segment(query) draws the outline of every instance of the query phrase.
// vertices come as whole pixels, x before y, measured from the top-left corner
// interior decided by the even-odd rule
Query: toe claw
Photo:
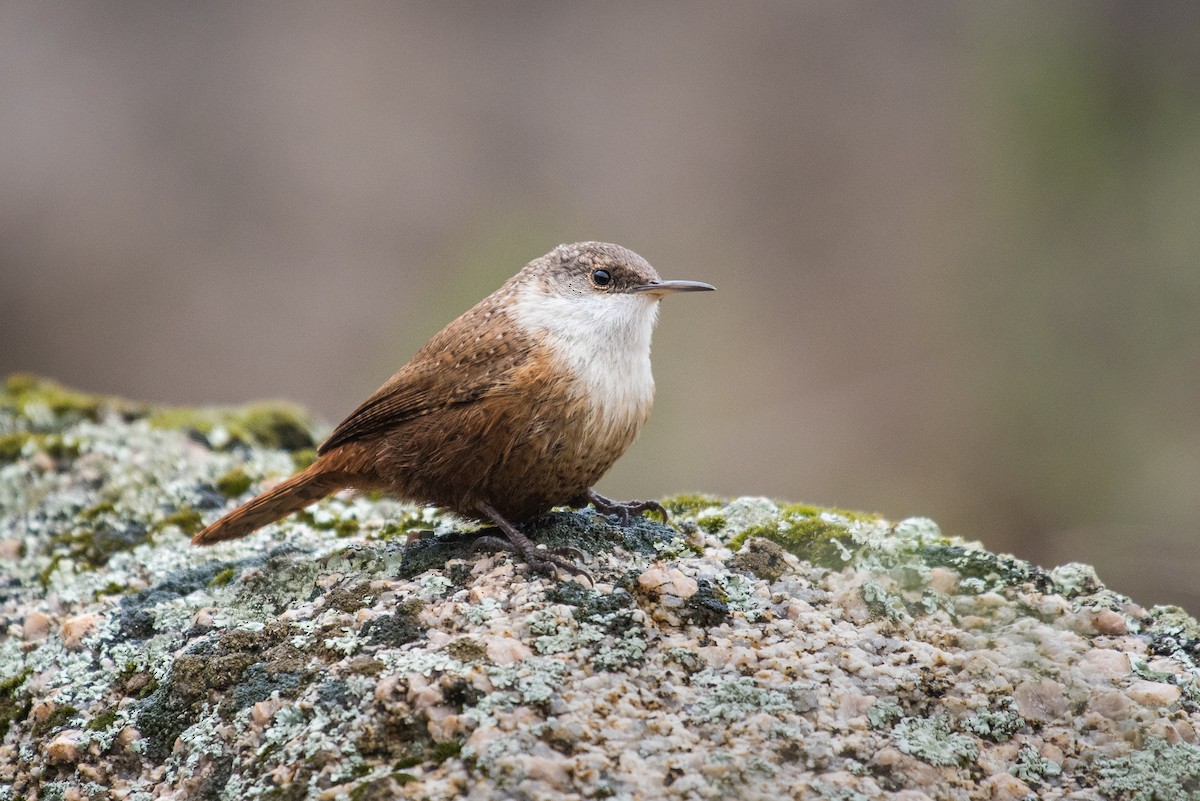
[[[478,552],[486,548],[513,553],[519,553],[518,549],[508,540],[504,538],[491,535],[484,535],[476,538],[471,545],[471,552]]]
[[[669,523],[669,514],[662,504],[654,500],[619,502],[608,499],[593,491],[589,491],[588,499],[599,513],[607,515],[615,515],[623,526],[628,524],[633,516],[653,512],[657,513],[665,523]]]
[[[585,578],[590,586],[595,586],[595,580],[589,571],[572,561],[559,556],[554,553],[539,552],[538,556],[526,559],[533,570],[541,574],[551,576],[556,576],[556,569],[561,569],[572,577]]]
[[[584,562],[588,561],[588,555],[582,550],[573,546],[564,546],[553,549],[551,552],[555,555]]]

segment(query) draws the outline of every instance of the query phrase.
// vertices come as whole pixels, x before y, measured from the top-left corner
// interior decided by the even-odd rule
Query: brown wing
[[[347,443],[379,436],[431,411],[471,403],[483,398],[514,391],[509,379],[529,354],[528,340],[508,325],[504,314],[485,301],[450,324],[425,345],[408,363],[344,420],[318,450],[320,455]]]

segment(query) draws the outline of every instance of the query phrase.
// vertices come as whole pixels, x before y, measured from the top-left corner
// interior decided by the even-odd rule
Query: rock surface
[[[902,521],[755,499],[668,498],[672,527],[642,518],[626,527],[588,511],[554,513],[528,527],[533,539],[553,545],[569,542],[589,553],[596,587],[537,576],[507,555],[472,554],[473,527],[419,507],[361,496],[339,495],[247,539],[203,550],[188,546],[191,531],[311,458],[311,429],[290,410],[270,407],[223,411],[164,410],[72,393],[37,379],[13,377],[0,399],[0,799],[356,799],[785,799],[1126,799],[1176,801],[1200,798],[1200,625],[1176,607],[1143,608],[1104,587],[1086,565],[1068,565],[1048,571],[945,535],[928,519]]]

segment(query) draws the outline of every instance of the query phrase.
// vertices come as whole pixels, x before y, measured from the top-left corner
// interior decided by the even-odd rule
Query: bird
[[[671,294],[714,290],[711,284],[687,280],[663,280],[644,258],[619,244],[580,242],[562,245],[531,261],[494,292],[435,334],[414,356],[331,432],[309,466],[195,533],[193,545],[207,545],[243,537],[342,489],[379,490],[398,499],[440,507],[465,519],[494,524],[507,538],[489,537],[487,541],[520,555],[536,572],[553,573],[556,567],[591,579],[586,570],[564,554],[540,549],[517,527],[557,506],[592,507],[627,522],[632,515],[655,511],[666,520],[666,510],[656,501],[614,501],[597,493],[593,487],[633,442],[650,416],[655,388],[650,362],[651,340],[661,300]]]

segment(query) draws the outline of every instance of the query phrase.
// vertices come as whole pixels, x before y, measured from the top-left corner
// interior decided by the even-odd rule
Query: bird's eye
[[[607,286],[611,283],[612,279],[610,272],[603,269],[597,269],[592,272],[591,277],[592,281],[596,286],[603,287]]]

